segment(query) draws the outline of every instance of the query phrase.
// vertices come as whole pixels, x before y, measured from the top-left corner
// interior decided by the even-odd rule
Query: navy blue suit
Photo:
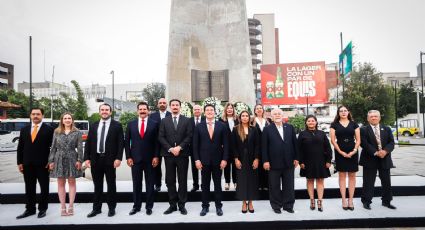
[[[283,134],[284,138],[281,137],[275,123],[265,127],[262,134],[262,158],[263,162],[270,162],[269,181],[269,188],[270,202],[273,209],[278,209],[282,208],[287,209],[292,209],[295,201],[294,184],[294,160],[298,160],[298,149],[296,135],[294,127],[292,125],[284,123],[283,125]],[[281,191],[281,180],[283,184],[283,188]]]
[[[193,154],[193,147],[191,144],[190,148],[191,164],[192,175],[193,181],[193,188],[199,189],[199,172],[196,167]],[[195,119],[194,117],[193,117],[189,119],[193,120],[192,121],[192,131],[193,133],[196,126]],[[203,116],[201,116],[198,124],[202,122],[205,122],[205,117]]]
[[[202,207],[204,208],[209,207],[209,197],[211,177],[213,178],[214,186],[215,204],[217,208],[221,208],[222,204],[221,173],[220,164],[222,160],[228,161],[229,155],[229,150],[228,129],[221,121],[215,121],[213,136],[211,140],[208,130],[207,123],[203,122],[197,125],[194,131],[193,140],[193,156],[195,161],[200,160],[203,167],[201,172],[202,180]]]
[[[154,183],[156,187],[160,188],[162,183],[162,167],[161,169],[162,161],[162,157],[160,156],[159,156],[158,167],[154,168],[155,174],[155,181]],[[161,122],[160,112],[159,111],[151,114],[149,117],[150,118],[158,122],[159,125]],[[168,111],[166,111],[166,113],[165,117],[171,116],[171,113]]]
[[[127,159],[132,158],[134,164],[131,169],[132,170],[133,188],[133,195],[134,209],[140,210],[142,201],[141,198],[142,193],[143,173],[145,173],[146,191],[146,209],[152,209],[154,201],[154,189],[155,173],[152,164],[152,159],[159,156],[159,146],[158,137],[159,123],[151,118],[147,120],[145,133],[142,139],[138,126],[139,118],[128,123],[125,142],[126,157]]]

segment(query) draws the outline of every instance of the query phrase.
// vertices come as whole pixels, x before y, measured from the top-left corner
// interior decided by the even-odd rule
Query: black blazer
[[[113,119],[111,119],[110,126],[106,137],[105,144],[105,155],[107,164],[112,164],[116,160],[122,160],[124,145],[123,129],[121,124]],[[91,160],[91,164],[95,165],[100,156],[97,152],[97,138],[98,134],[97,132],[99,125],[99,120],[92,125],[90,127],[85,146],[84,160]]]
[[[191,122],[192,126],[192,134],[194,134],[195,129],[196,125],[195,122],[194,117],[192,117],[189,119],[193,122]],[[193,146],[191,142],[190,147],[190,156],[193,157]],[[203,116],[202,115],[199,123],[200,124],[201,122],[205,122],[206,118]]]
[[[193,141],[193,152],[194,160],[200,160],[202,164],[207,165],[211,165],[216,166],[221,164],[219,163],[223,160],[227,161],[229,156],[229,152],[228,131],[227,127],[220,121],[215,121],[214,128],[213,136],[212,141],[209,135],[208,128],[206,122],[203,122],[197,125],[194,132]]]
[[[374,155],[378,150],[378,146],[375,135],[373,129],[370,125],[363,126],[360,130],[361,134],[361,145],[362,149],[360,157],[360,161],[359,164],[366,168],[379,169],[379,168],[384,169],[389,169],[393,167],[393,163],[391,157],[391,152],[393,151],[395,143],[394,142],[394,138],[390,128],[379,123],[380,129],[380,134],[382,149],[386,150],[389,153],[382,159]]]
[[[138,127],[139,118],[138,118],[128,123],[126,131],[125,142],[126,159],[132,158],[135,163],[145,162],[150,163],[154,157],[159,157],[159,144],[158,139],[159,123],[154,120],[149,118],[146,125],[146,130],[142,139],[140,135],[140,131]]]
[[[149,118],[154,120],[158,122],[158,123],[162,123],[161,122],[160,112],[158,111],[156,112],[155,112],[151,114],[150,114]],[[166,111],[166,115],[165,117],[171,116],[171,113],[168,111]]]
[[[260,136],[258,132],[256,127],[250,126],[248,130],[248,136],[246,140],[248,145],[248,149],[249,159],[250,162],[254,161],[255,159],[259,159],[260,145],[261,139],[260,141]],[[239,158],[242,153],[244,150],[244,144],[241,139],[238,133],[237,128],[238,127],[234,127],[232,134],[232,143],[231,145],[234,158]]]
[[[174,156],[172,153],[168,152],[170,148],[179,146],[183,149],[180,152],[179,156],[189,156],[190,152],[190,146],[192,139],[192,127],[190,119],[182,115],[179,115],[177,130],[174,129],[174,126],[172,116],[165,117],[160,123],[160,126],[158,139],[160,143],[161,147],[161,156]]]
[[[33,143],[31,137],[31,124],[24,127],[20,130],[20,134],[19,141],[17,149],[17,164],[31,165],[36,166],[46,166],[48,162],[48,157],[49,155],[53,137],[54,129],[50,126],[43,122],[41,126],[38,131],[37,135]]]
[[[294,127],[291,124],[283,123],[284,141],[282,139],[279,133],[275,124],[274,123],[265,127],[262,134],[262,158],[263,162],[269,162],[271,169],[281,169],[293,167],[293,161],[298,159],[298,149],[296,135]]]

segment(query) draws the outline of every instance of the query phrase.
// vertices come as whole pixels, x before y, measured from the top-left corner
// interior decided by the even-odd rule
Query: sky
[[[32,36],[33,70],[33,81],[37,82],[52,79],[53,66],[55,66],[54,81],[67,84],[74,79],[82,85],[112,83],[111,70],[115,72],[115,83],[162,82],[166,81],[170,12],[171,0],[142,1],[135,0],[0,0],[0,61],[15,65],[15,87],[18,82],[29,81],[29,36]],[[254,14],[275,13],[275,26],[279,29],[280,63],[288,63],[314,61],[337,62],[340,51],[340,32],[342,32],[344,45],[353,41],[354,62],[371,62],[380,72],[410,72],[410,76],[417,76],[416,67],[419,62],[419,52],[425,50],[425,1],[421,0],[288,0],[246,0],[247,14],[250,18]]]

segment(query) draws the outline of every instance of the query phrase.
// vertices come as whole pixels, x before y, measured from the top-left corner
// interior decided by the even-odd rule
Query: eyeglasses
[[[348,110],[340,110],[339,112],[341,113],[342,112],[348,112]]]

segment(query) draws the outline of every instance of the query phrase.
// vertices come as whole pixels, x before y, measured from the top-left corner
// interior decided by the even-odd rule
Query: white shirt
[[[266,123],[266,119],[265,118],[261,119],[263,120],[261,123],[260,119],[257,118],[259,117],[255,117],[255,120],[256,122],[259,126],[261,131],[263,131],[264,128]]]
[[[201,116],[197,117],[194,117],[194,120],[195,126],[198,120],[198,124],[201,123]]]
[[[178,125],[179,122],[179,118],[180,114],[175,115],[173,114],[171,115],[173,124],[174,122],[174,117],[176,117],[176,121]]]
[[[158,111],[160,112],[160,116],[161,120],[166,117],[166,115],[167,111],[161,112],[163,111]]]
[[[142,118],[139,117],[138,122],[138,131],[140,135],[140,133],[142,122]],[[143,118],[144,122],[144,133],[146,133],[146,129],[147,125],[148,117],[144,117],[146,118]]]
[[[209,121],[210,120],[206,120],[207,128],[208,130],[210,126],[209,124],[211,121],[211,127],[213,132],[214,132],[215,122],[214,118],[213,120]]]
[[[229,127],[232,132],[233,130],[233,128],[235,124],[234,121],[233,117],[229,117],[231,118],[227,118],[228,120]]]
[[[282,139],[283,141],[284,139],[283,125],[280,126],[276,125],[278,131]]]
[[[375,134],[376,135],[375,131],[376,133],[376,129],[380,132],[380,127],[378,123],[376,126],[372,125],[371,126]],[[380,133],[378,134],[380,137]]]
[[[111,121],[111,118],[107,119],[109,120],[102,120],[102,118],[99,122],[99,124],[97,132],[97,152],[100,153],[99,149],[100,145],[101,134],[104,122],[106,122],[105,125],[106,125],[105,127],[104,142],[104,149],[105,151],[105,147],[106,139],[110,125]]]
[[[31,124],[31,129],[30,133],[31,135],[34,129],[34,127],[36,124],[35,125],[32,121]],[[42,123],[41,121],[38,125],[37,123],[38,128],[37,126],[37,135],[42,125]]]

